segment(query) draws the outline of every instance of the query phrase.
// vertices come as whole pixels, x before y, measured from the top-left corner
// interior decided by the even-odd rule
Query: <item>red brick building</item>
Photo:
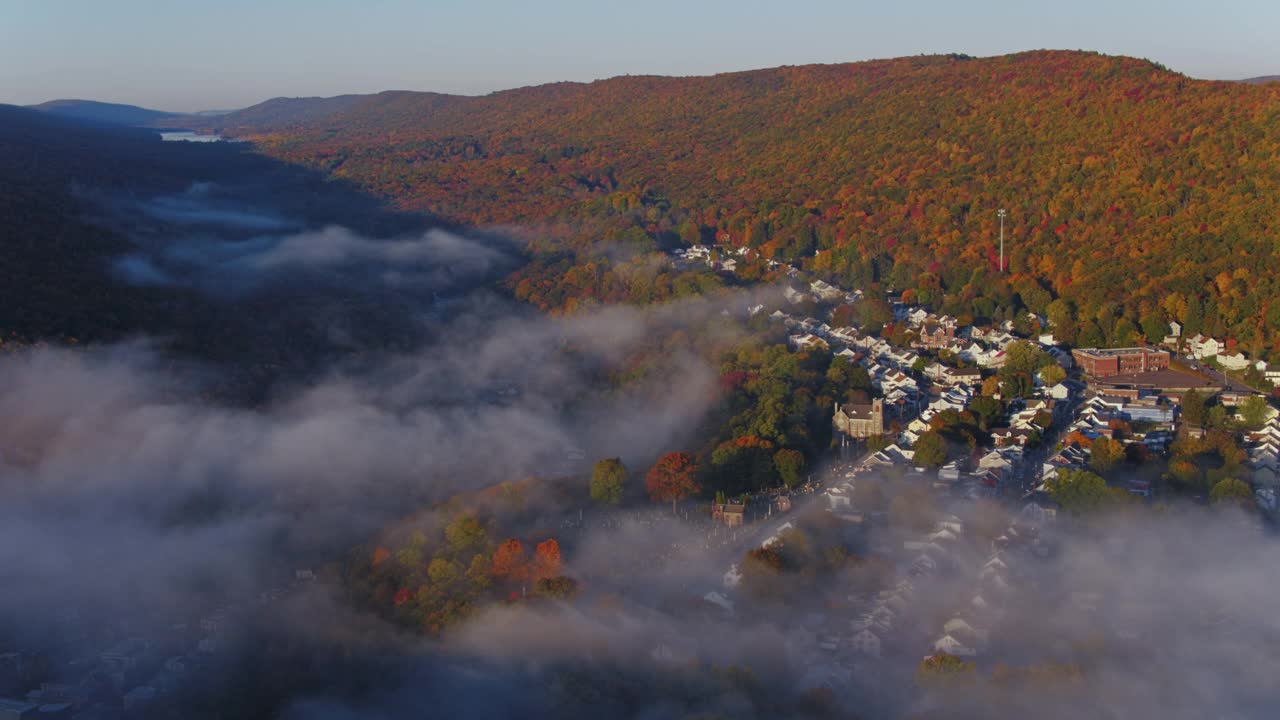
[[[927,323],[920,329],[917,344],[923,347],[935,349],[945,347],[955,339],[955,323]]]
[[[1170,361],[1170,353],[1166,351],[1144,346],[1129,348],[1112,348],[1104,349],[1094,348],[1076,349],[1072,351],[1073,358],[1079,367],[1087,374],[1095,378],[1126,374],[1133,374],[1168,369]]]

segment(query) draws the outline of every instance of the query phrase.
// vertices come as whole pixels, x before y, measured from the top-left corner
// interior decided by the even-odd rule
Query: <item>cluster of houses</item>
[[[956,320],[946,317],[936,317],[921,308],[900,307],[895,309],[905,320],[927,333],[929,328],[944,328],[948,339],[941,346],[918,340],[911,348],[897,347],[880,337],[864,336],[854,327],[832,327],[814,318],[798,318],[779,310],[770,315],[772,319],[784,323],[790,332],[789,345],[794,351],[824,349],[866,369],[873,386],[883,398],[887,412],[883,416],[886,420],[891,417],[905,422],[919,412],[926,427],[933,414],[949,408],[963,410],[980,389],[983,376],[982,368],[995,369],[1003,366],[1005,348],[1018,338],[1001,329],[956,328]],[[921,362],[922,356],[917,351],[925,348],[951,350],[959,360],[974,363],[980,367],[952,367],[939,362]],[[886,427],[869,430],[865,426],[844,424],[838,429],[848,436],[859,439],[884,434]],[[1047,346],[1064,365],[1070,365],[1070,356],[1053,346]],[[921,386],[925,378],[941,389],[935,397],[930,397],[929,388]],[[914,373],[920,369],[925,377],[919,380]],[[917,435],[923,428],[914,431]]]
[[[881,475],[900,473],[906,481],[931,482],[933,491],[941,497],[970,500],[993,497],[1002,488],[1011,483],[1016,483],[1024,466],[1022,447],[1017,446],[1001,447],[978,452],[972,457],[950,462],[938,469],[936,477],[924,469],[914,465],[914,451],[896,443],[867,456],[858,467],[860,471]],[[840,485],[826,490],[829,497],[841,492]],[[833,496],[830,501],[833,507],[840,501]]]
[[[911,658],[913,647],[972,659],[985,651],[1020,581],[1019,565],[1028,557],[1047,559],[1054,549],[1041,529],[1056,516],[1054,511],[1029,502],[990,543],[965,538],[965,525],[956,515],[942,515],[929,531],[903,543],[893,583],[875,593],[850,594],[847,630],[828,613],[813,613],[804,621],[792,648],[805,670],[802,683],[806,687],[826,688],[838,694],[854,689],[874,690],[884,671],[880,661],[890,656]],[[937,597],[929,590],[937,583],[963,582],[968,573],[974,573],[973,587],[932,634],[920,623],[919,598]],[[833,513],[851,513],[852,482],[838,483],[826,493]]]
[[[697,244],[688,247],[675,250],[671,252],[673,263],[677,269],[687,269],[705,266],[714,270],[732,273],[736,272],[739,260],[746,257],[749,252],[748,248],[731,248]]]
[[[1186,352],[1187,355],[1197,360],[1213,360],[1221,367],[1230,370],[1245,370],[1252,366],[1264,374],[1267,380],[1280,384],[1280,368],[1270,368],[1266,362],[1261,360],[1251,361],[1246,353],[1232,349],[1226,341],[1201,334],[1186,337],[1182,336],[1182,326],[1176,322],[1169,322],[1169,334],[1162,341],[1163,345]]]
[[[912,465],[912,446],[930,427],[930,421],[946,410],[964,411],[981,392],[984,370],[1003,368],[1007,346],[1020,339],[1011,333],[1012,323],[990,328],[962,327],[953,317],[936,315],[923,308],[893,302],[894,320],[911,328],[915,338],[911,347],[898,347],[882,338],[862,335],[856,327],[832,327],[817,318],[792,316],[780,308],[769,317],[787,327],[792,350],[825,350],[865,368],[879,397],[865,404],[836,403],[832,426],[841,442],[881,437],[893,442],[864,460],[865,469],[901,468],[908,475],[925,473]],[[1063,420],[1066,409],[1082,388],[1066,383],[1035,387],[1035,396],[1020,404],[1011,404],[1009,416],[992,432],[997,449],[946,466],[937,479],[960,496],[974,498],[992,494],[1019,478],[1023,470],[1023,455],[1029,441]],[[1073,356],[1052,344],[1053,337],[1045,335],[1035,341],[1064,368],[1073,367]],[[923,350],[948,350],[952,357],[977,367],[957,367],[923,358]],[[891,425],[900,431],[891,435]]]
[[[1002,534],[993,539],[984,560],[980,560],[975,571],[971,562],[968,570],[974,573],[972,593],[961,594],[960,604],[949,613],[950,617],[938,628],[930,646],[931,655],[944,654],[965,658],[974,658],[983,653],[990,643],[992,630],[998,627],[1003,617],[1004,609],[1019,583],[1021,565],[1028,556],[1043,559],[1052,555],[1053,546],[1045,538],[1042,528],[1055,517],[1055,511],[1029,502],[1012,520]],[[959,542],[962,528],[954,517],[938,523],[933,533],[918,541],[905,543],[907,550],[926,550],[945,557],[951,554],[951,548]]]
[[[1090,467],[1092,443],[1070,443],[1045,455],[1030,452],[1028,442],[1053,428],[1094,441],[1106,438],[1154,455],[1166,453],[1178,430],[1180,397],[1191,389],[1218,393],[1224,389],[1210,379],[1171,368],[1172,352],[1148,347],[1064,352],[1049,333],[1033,339],[1066,370],[1078,366],[1090,377],[1087,397],[1084,384],[1072,381],[1036,386],[1033,397],[1007,405],[1007,414],[992,432],[995,447],[980,449],[939,469],[935,475],[914,465],[914,446],[940,412],[968,409],[982,391],[983,374],[1004,367],[1007,347],[1016,340],[1011,323],[989,328],[963,327],[956,319],[891,301],[895,326],[910,328],[910,347],[898,346],[850,327],[833,327],[816,318],[793,315],[784,307],[770,317],[786,326],[793,350],[826,350],[866,369],[879,396],[864,405],[837,403],[832,424],[839,437],[861,440],[879,436],[890,444],[868,455],[844,477],[823,487],[821,498],[830,514],[857,526],[872,517],[855,501],[858,482],[875,482],[889,473],[932,485],[935,496],[945,502],[981,498],[1027,479],[1049,481],[1066,469]],[[925,535],[904,545],[895,580],[881,591],[858,599],[843,620],[821,612],[805,620],[799,649],[806,687],[827,687],[839,695],[853,687],[876,683],[883,670],[878,661],[887,653],[921,650],[973,658],[987,653],[1020,584],[1032,575],[1025,558],[1047,558],[1054,550],[1043,531],[1055,512],[1033,502],[1026,505],[984,552],[964,536],[964,526],[955,516],[945,516]],[[1250,436],[1249,463],[1259,505],[1275,513],[1280,473],[1280,417],[1273,417],[1263,430]],[[1176,322],[1164,344],[1199,359],[1212,358],[1225,369],[1256,368],[1278,383],[1280,374],[1215,340],[1201,336],[1183,338]],[[913,623],[912,609],[936,578],[957,579],[973,574],[972,587],[939,625]],[[787,288],[786,300],[797,305],[808,299],[855,302],[861,297],[818,281],[804,290]],[[1071,602],[1092,613],[1101,600],[1097,594],[1073,593]],[[1141,496],[1152,493],[1147,481],[1135,478],[1126,489]],[[922,360],[923,354],[946,358],[947,362]],[[737,575],[731,570],[724,582],[730,589]]]
[[[1277,512],[1277,490],[1280,486],[1280,413],[1271,417],[1263,429],[1249,436],[1248,453],[1248,465],[1252,475],[1252,483],[1259,506],[1271,513]]]
[[[920,307],[904,305],[895,301],[892,305],[896,322],[904,323],[914,336],[913,346],[951,355],[961,361],[975,365],[979,368],[993,370],[1002,368],[1006,360],[1006,349],[1012,343],[1021,339],[1013,333],[1014,323],[1010,321],[987,327],[961,326],[956,319],[945,315],[938,316]],[[1073,362],[1070,354],[1058,348],[1051,335],[1041,335],[1035,341],[1064,368],[1070,368]],[[1034,324],[1044,324],[1045,320],[1039,316],[1029,315]]]
[[[931,482],[933,491],[943,497],[971,500],[993,497],[1003,488],[1018,484],[1025,465],[1023,447],[1016,445],[1005,446],[976,451],[972,456],[949,462],[938,469],[936,476],[914,464],[914,450],[896,443],[868,455],[858,466],[858,471],[878,475],[900,474],[907,481]],[[825,490],[834,512],[847,492],[840,484]]]
[[[21,720],[128,720],[155,716],[186,683],[202,674],[225,644],[230,628],[248,606],[222,605],[193,623],[178,622],[142,631],[137,623],[119,619],[110,629],[94,628],[72,610],[59,623],[58,644],[43,648],[0,653],[0,718],[17,718]],[[260,593],[256,600],[258,606],[271,604],[316,578],[310,570],[297,570],[292,580]],[[85,653],[100,636],[105,644],[100,651]]]
[[[1089,440],[1089,444],[1070,442],[1044,461],[1041,471],[1041,482],[1036,490],[1043,491],[1062,471],[1084,469],[1089,466],[1092,452],[1092,441],[1104,438],[1117,441],[1125,448],[1131,444],[1141,444],[1151,454],[1163,454],[1175,438],[1177,407],[1167,402],[1145,401],[1094,395],[1081,404],[1066,430],[1069,438],[1077,434]],[[1130,480],[1127,489],[1133,494],[1149,497],[1151,493],[1150,481],[1135,478]],[[1117,430],[1122,426],[1129,431],[1122,436]]]
[[[863,367],[867,372],[873,387],[882,398],[884,406],[878,416],[883,420],[891,417],[901,420],[917,413],[924,391],[912,373],[920,355],[911,349],[894,347],[883,339],[861,335],[857,329],[852,327],[833,328],[813,318],[797,318],[778,309],[769,317],[784,324],[790,332],[789,345],[793,350],[831,350],[835,356],[846,358],[851,364]],[[857,429],[850,432],[847,425],[845,432],[851,437],[863,438],[884,434],[884,422],[877,427],[854,425]]]

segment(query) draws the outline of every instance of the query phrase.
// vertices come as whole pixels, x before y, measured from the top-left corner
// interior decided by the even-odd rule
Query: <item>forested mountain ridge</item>
[[[181,118],[182,114],[154,110],[132,105],[73,99],[61,99],[30,106],[31,109],[62,117],[93,123],[128,125],[164,124]]]
[[[344,95],[327,98],[312,97],[296,98],[278,97],[246,108],[215,116],[207,116],[191,123],[198,129],[206,129],[214,127],[223,127],[233,130],[237,128],[261,128],[307,122],[324,118],[353,106],[369,96]]]
[[[960,315],[999,316],[1026,308],[1055,315],[1062,339],[1122,344],[1172,318],[1194,330],[1234,336],[1253,350],[1273,349],[1280,334],[1280,285],[1267,270],[1280,258],[1273,237],[1280,212],[1280,87],[1190,79],[1148,61],[1080,52],[1040,51],[999,57],[927,56],[839,65],[788,67],[704,77],[622,77],[586,84],[560,83],[471,97],[396,92],[360,98],[344,109],[303,123],[234,129],[269,154],[347,179],[407,209],[429,210],[460,223],[526,225],[574,250],[577,275],[567,293],[612,300],[626,293],[595,248],[705,240],[718,235],[806,265],[848,284],[884,283]],[[1009,284],[995,282],[998,207],[1006,207]]]

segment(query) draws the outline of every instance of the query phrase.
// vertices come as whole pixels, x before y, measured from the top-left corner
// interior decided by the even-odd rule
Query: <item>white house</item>
[[[856,329],[851,327],[845,327],[832,328],[829,332],[830,337],[836,340],[846,343],[851,344],[858,339],[859,335]]]
[[[1248,359],[1243,353],[1238,352],[1233,354],[1218,354],[1217,361],[1223,368],[1231,370],[1243,370],[1249,367],[1250,363]]]
[[[975,657],[977,653],[975,649],[966,645],[951,635],[947,634],[940,638],[934,643],[933,648],[935,652],[944,653],[959,657]]]
[[[828,347],[827,343],[821,338],[812,334],[804,334],[802,335],[793,335],[789,337],[789,343],[793,350],[812,349],[824,349]]]
[[[986,642],[989,634],[986,630],[973,627],[968,621],[960,617],[956,617],[948,621],[943,627],[943,631],[945,634],[975,645],[979,645]]]
[[[797,304],[807,299],[807,295],[798,291],[788,285],[783,291],[783,294],[786,299],[793,304]]]
[[[1218,355],[1226,349],[1225,344],[1215,339],[1198,334],[1188,339],[1187,347],[1194,358],[1201,359]]]
[[[1004,351],[993,349],[976,356],[973,360],[981,367],[991,369],[996,369],[1003,368],[1007,358]]]
[[[734,610],[734,604],[723,595],[716,591],[711,591],[706,594],[703,599],[707,602],[717,606],[729,614],[732,614]]]
[[[840,298],[844,295],[843,291],[821,280],[814,280],[810,285],[810,290],[821,299],[825,301],[832,301]]]
[[[927,539],[930,543],[948,543],[958,541],[958,536],[949,530],[944,528],[936,531],[928,536]]]
[[[993,450],[980,458],[978,464],[979,468],[988,469],[997,469],[1003,471],[1014,469],[1014,461],[1009,457],[1009,453],[1002,453],[997,450]]]
[[[848,493],[850,491],[843,486],[836,486],[838,487],[829,488],[826,492],[830,508],[834,510],[851,507],[851,499]]]

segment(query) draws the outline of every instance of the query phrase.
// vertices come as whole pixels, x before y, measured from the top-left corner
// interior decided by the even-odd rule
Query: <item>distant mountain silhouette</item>
[[[1265,84],[1280,81],[1280,75],[1269,75],[1265,76],[1260,76],[1241,80],[1240,82],[1248,84]]]
[[[318,121],[348,109],[368,97],[363,95],[345,95],[328,98],[312,97],[289,98],[285,97],[274,98],[246,108],[222,114],[202,114],[193,124],[195,129],[211,130],[225,128],[252,128],[259,129]]]
[[[172,113],[144,108],[132,105],[100,102],[91,100],[69,99],[60,99],[29,107],[35,110],[82,121],[104,124],[125,125],[149,125],[161,120],[184,117],[179,113]]]

